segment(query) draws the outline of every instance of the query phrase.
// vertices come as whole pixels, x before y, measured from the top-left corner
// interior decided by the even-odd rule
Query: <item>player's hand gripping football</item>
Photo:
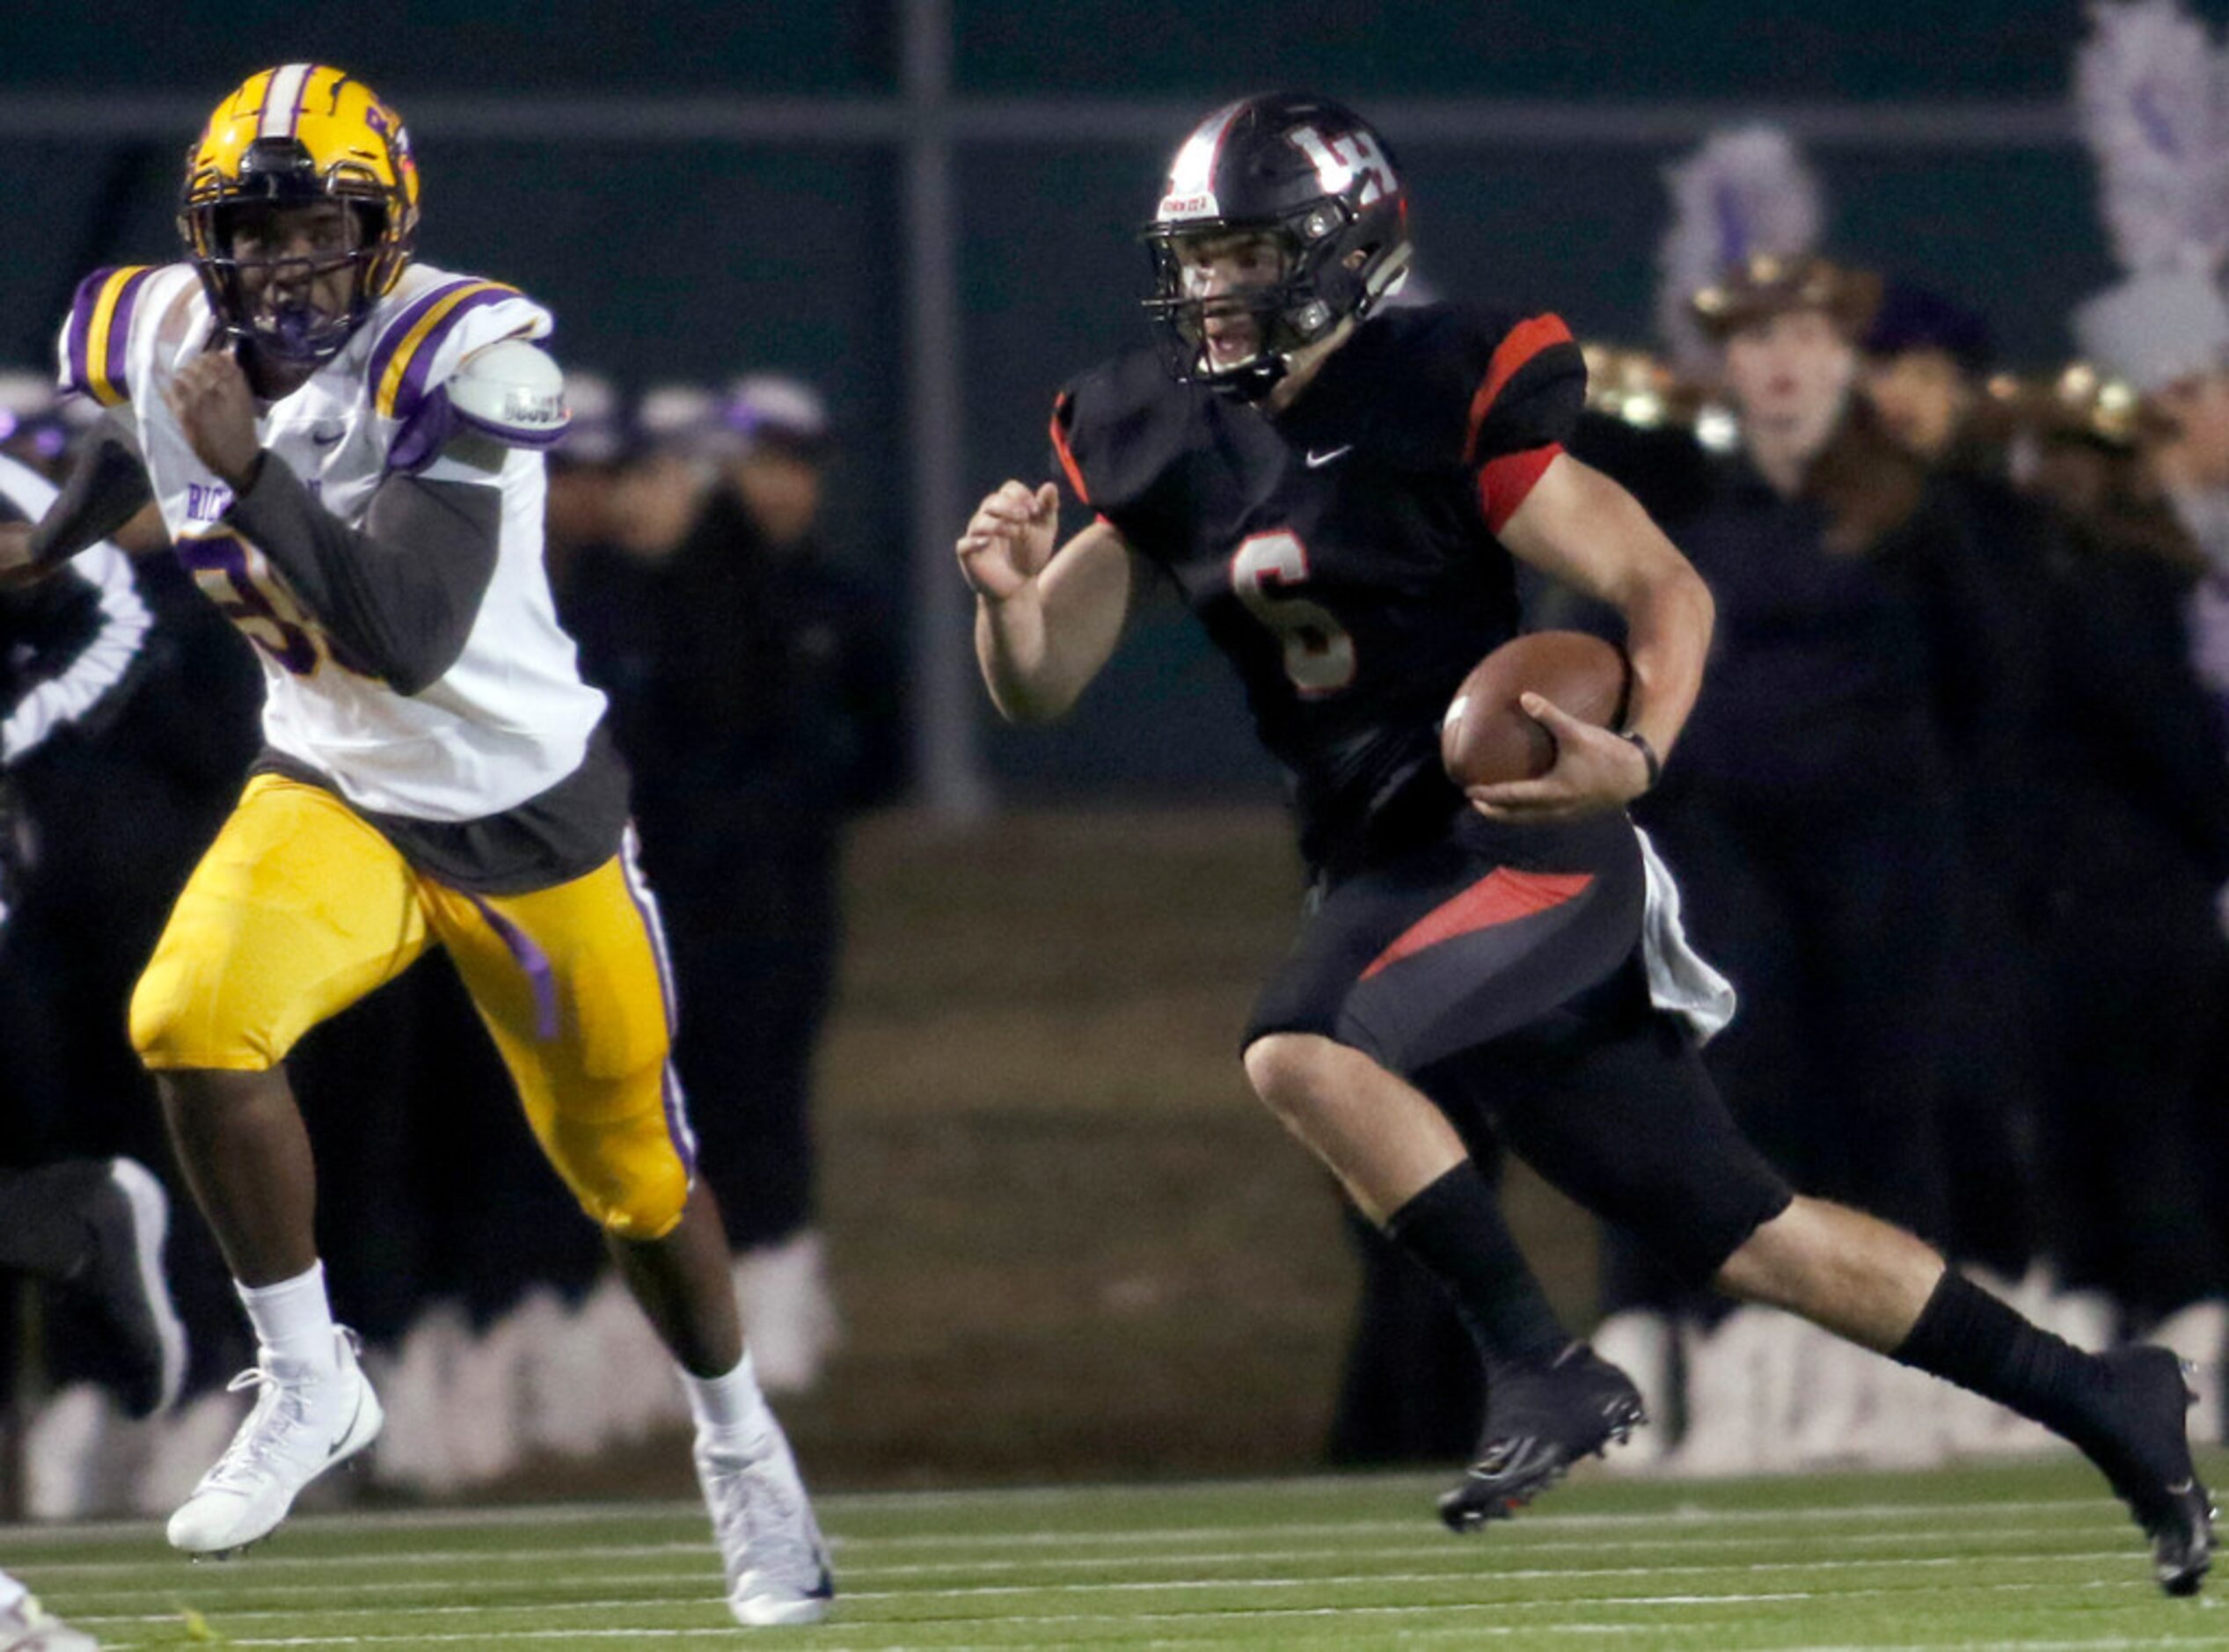
[[[1571,818],[1621,807],[1649,788],[1648,762],[1633,744],[1617,733],[1572,716],[1539,694],[1529,692],[1519,698],[1521,710],[1544,725],[1556,742],[1556,757],[1552,766],[1538,778],[1470,787],[1466,794],[1481,814],[1496,820],[1524,822]]]
[[[1049,481],[1033,491],[1019,481],[1010,480],[983,500],[955,546],[962,574],[976,595],[995,604],[1004,603],[1026,588],[1046,567],[1056,545],[1058,523],[1058,490]]]
[[[190,360],[163,389],[165,400],[198,458],[238,494],[252,482],[261,451],[255,428],[255,401],[245,375],[229,350],[212,350]]]

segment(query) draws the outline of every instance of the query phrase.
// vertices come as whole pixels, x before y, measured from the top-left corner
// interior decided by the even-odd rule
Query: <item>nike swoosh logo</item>
[[[345,428],[328,431],[313,429],[311,439],[314,444],[321,447],[329,446],[341,440],[347,433]]]
[[[1310,468],[1319,468],[1334,461],[1352,450],[1351,443],[1319,453],[1312,450],[1305,455],[1305,464]]]
[[[363,1407],[364,1386],[360,1381],[354,1407],[348,1421],[331,1443],[326,1454],[329,1458],[340,1451],[345,1444],[361,1416]]]

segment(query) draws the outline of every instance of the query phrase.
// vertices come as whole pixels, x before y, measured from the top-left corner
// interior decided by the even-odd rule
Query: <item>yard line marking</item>
[[[1443,1490],[1449,1475],[1429,1478],[1357,1477],[1208,1483],[1204,1485],[1026,1488],[1005,1490],[837,1494],[815,1499],[824,1524],[842,1525],[844,1514],[1070,1502],[1093,1507],[1108,1500],[1213,1501],[1251,1493],[1342,1494],[1346,1501],[1413,1492],[1428,1497]],[[1997,1511],[2035,1512],[2114,1506],[2105,1492],[1999,1502],[1982,1495],[1968,1500],[1819,1505],[1793,1509],[1714,1509],[1693,1498],[1666,1509],[1591,1512],[1527,1511],[1518,1527],[1579,1529],[1717,1521],[1754,1524],[1849,1520],[1863,1522]],[[291,1533],[360,1533],[387,1530],[457,1530],[703,1521],[703,1507],[695,1502],[658,1501],[442,1509],[363,1511],[295,1516],[284,1528]],[[157,1527],[155,1517],[66,1525],[0,1525],[0,1546],[36,1546],[150,1535]],[[1348,1529],[1354,1525],[1393,1526],[1400,1521],[1327,1522],[1280,1520],[1246,1530]],[[976,1540],[961,1533],[859,1537],[853,1541],[933,1545]],[[1217,1528],[1176,1526],[1167,1534],[1189,1537]],[[1753,1486],[1756,1481],[1721,1481],[1729,1491]],[[1663,1480],[1655,1485],[1670,1490],[1682,1482]]]
[[[838,1568],[843,1579],[918,1577],[957,1571],[1013,1573],[1035,1568],[1110,1569],[1302,1563],[1338,1558],[1427,1559],[1458,1553],[1444,1532],[1414,1542],[1269,1550],[1172,1550],[1158,1553],[1010,1558],[980,1557],[904,1562],[854,1562]],[[192,1578],[196,1588],[218,1598],[231,1587],[260,1597],[333,1599],[383,1594],[547,1588],[545,1572],[520,1576],[281,1583],[260,1581],[252,1561],[221,1575],[197,1568]],[[1966,1545],[1960,1560],[2057,1563],[2080,1558],[2119,1558],[2127,1549],[2034,1552],[1976,1551],[1974,1531],[1860,1533],[1837,1539],[1844,1545],[1927,1546],[1932,1539]],[[1546,1552],[1600,1553],[1605,1546],[1678,1552],[1755,1546],[1757,1536],[1688,1536],[1609,1546],[1590,1539],[1525,1546],[1521,1553],[1529,1558]],[[1593,1571],[1750,1569],[1799,1565],[1809,1567],[1940,1563],[1943,1556],[1865,1559],[1732,1560],[1715,1566],[1672,1562]],[[669,1570],[599,1575],[599,1581],[613,1586],[642,1586],[692,1579],[713,1565],[709,1546],[689,1545],[643,1550],[646,1556],[672,1552],[682,1563]],[[1569,1568],[1512,1569],[1476,1563],[1487,1551],[1472,1548],[1466,1575],[1501,1579],[1592,1575]],[[41,1575],[85,1576],[116,1572],[144,1575],[144,1563],[135,1561],[65,1562],[41,1567]],[[2030,1542],[2040,1538],[2086,1536],[2055,1526],[1991,1529],[1983,1535],[1993,1542]],[[145,1592],[99,1588],[76,1590],[78,1599]],[[607,1559],[626,1556],[628,1550],[602,1550]],[[546,1556],[537,1550],[530,1558],[537,1566]],[[1494,1558],[1508,1557],[1512,1551],[1496,1547]]]
[[[1940,1504],[1870,1505],[1860,1509],[1660,1511],[1597,1515],[1528,1514],[1495,1533],[1495,1547],[1550,1548],[1558,1531],[1646,1526],[1651,1534],[1625,1540],[1651,1546],[1695,1540],[1711,1525],[1827,1526],[1848,1518],[1865,1524],[1928,1515],[1962,1516],[1956,1527],[1904,1526],[1892,1533],[1848,1533],[1838,1541],[1895,1540],[1927,1535],[1965,1537],[1974,1533],[1977,1516],[2057,1514],[2070,1517],[2070,1531],[2092,1524],[2118,1527],[2123,1517],[2118,1505],[2101,1495],[2098,1499],[2031,1500],[1958,1507]],[[1167,1526],[1108,1531],[1023,1531],[874,1535],[830,1531],[830,1540],[839,1554],[888,1549],[1039,1549],[1289,1538],[1297,1535],[1413,1534],[1429,1526],[1421,1516],[1337,1522],[1277,1522],[1255,1525]],[[311,1556],[255,1553],[238,1564],[257,1570],[289,1568],[403,1564],[479,1564],[556,1560],[572,1554],[620,1557],[711,1550],[709,1535],[700,1539],[623,1545],[592,1542],[480,1550],[452,1549]],[[0,1549],[33,1534],[82,1546],[96,1529],[78,1528],[0,1528]],[[320,1533],[303,1521],[282,1527],[281,1542]],[[66,1567],[140,1566],[145,1558],[125,1561],[62,1563]],[[360,1536],[344,1517],[322,1528],[332,1535]],[[153,1523],[135,1523],[120,1534],[151,1539]],[[705,1518],[698,1508],[689,1512],[691,1528]],[[621,1525],[639,1524],[622,1514],[610,1518]],[[1665,1532],[1668,1521],[1682,1530]]]
[[[572,1626],[561,1628],[228,1639],[236,1647],[325,1647],[362,1645],[428,1645],[466,1641],[650,1640],[734,1636],[740,1632],[731,1625],[717,1628]],[[1244,1609],[1177,1613],[1019,1615],[983,1620],[990,1624],[1049,1627],[1090,1624],[1109,1626],[1156,1622],[1197,1626],[1205,1619],[1222,1620],[1389,1618],[1504,1611],[1507,1602],[1448,1604]],[[2220,1646],[2220,1637],[2150,1634],[2140,1640],[2117,1635],[2094,1640],[1962,1641],[1955,1643],[1962,1652],[2017,1648],[2023,1652],[2129,1652],[2161,1646]],[[1663,1623],[1604,1622],[1451,1625],[1445,1633],[1476,1637],[1605,1636],[1663,1634]],[[1662,1597],[1659,1604],[1765,1604],[1819,1598],[1816,1595],[1777,1594],[1744,1597]],[[1868,1648],[1816,1645],[1789,1652],[1869,1652]],[[155,1642],[111,1642],[112,1652],[132,1652]],[[1537,1603],[1567,1608],[1603,1604],[1579,1600]],[[873,1630],[875,1624],[841,1625],[855,1633]],[[1883,1595],[1892,1590],[1837,1591],[1839,1595]],[[942,1619],[937,1627],[954,1627],[969,1620]],[[839,1652],[815,1634],[815,1642],[825,1652]]]
[[[1502,1559],[1625,1549],[1652,1553],[1750,1548],[1772,1539],[1754,1534],[1685,1533],[1672,1537],[1502,1543],[1457,1549],[1458,1539],[1439,1531],[1388,1544],[1202,1551],[1190,1546],[1144,1553],[1008,1555],[957,1553],[947,1559],[877,1561],[855,1555],[855,1544],[837,1537],[832,1544],[844,1575],[918,1575],[958,1569],[1001,1570],[1079,1566],[1102,1568],[1308,1560],[1365,1554],[1392,1558],[1460,1553]],[[671,1558],[688,1561],[687,1571],[713,1562],[709,1540],[652,1545],[596,1546],[577,1550],[399,1551],[384,1554],[318,1557],[259,1555],[221,1566],[194,1566],[161,1556],[181,1579],[189,1575],[196,1586],[273,1590],[316,1587],[327,1592],[395,1586],[360,1583],[292,1586],[262,1582],[273,1571],[454,1568],[470,1568],[475,1575],[464,1580],[417,1579],[425,1587],[464,1587],[539,1579],[490,1579],[484,1574],[493,1567],[541,1568],[573,1554],[590,1555],[600,1561]],[[1833,1540],[1845,1546],[1931,1547],[1954,1543],[1970,1547],[1978,1539],[1995,1545],[2077,1539],[2120,1529],[2120,1523],[2102,1517],[2079,1525],[1932,1528],[1843,1534]],[[149,1569],[148,1556],[41,1563],[41,1575],[95,1579],[113,1573],[140,1576]],[[1078,1549],[1100,1549],[1100,1539],[1078,1536],[1071,1542]],[[1985,1558],[2021,1560],[1993,1546]],[[1801,1557],[1777,1564],[1823,1564]],[[1403,1531],[1414,1533],[1419,1523],[1404,1523]]]
[[[844,1591],[839,1598],[849,1602],[967,1600],[1020,1596],[1371,1587],[1378,1585],[1516,1582],[1662,1576],[1672,1572],[1794,1570],[1793,1561],[1787,1566],[1727,1568],[1646,1567],[1482,1574],[1469,1571],[1386,1572],[1294,1577],[1156,1580]],[[1850,1597],[1892,1593],[1884,1587],[1849,1589],[1635,1595],[1604,1593],[1550,1598],[1442,1603],[1451,1607],[1488,1604],[1507,1611],[1726,1604]],[[695,1600],[649,1601],[634,1595],[618,1599],[407,1605],[333,1605],[320,1609],[319,1617],[372,1615],[386,1620],[410,1617],[492,1615],[519,1612],[609,1612],[649,1605],[686,1610],[700,1604]],[[2120,1588],[2130,1580],[2117,1577],[2074,1581],[2057,1576],[2039,1580],[1996,1579],[1960,1585],[1962,1592],[2031,1592],[2040,1590]],[[1806,1572],[1856,1568],[1946,1568],[1968,1564],[1967,1556],[1921,1561],[1809,1563]],[[299,1616],[298,1607],[223,1608],[206,1604],[201,1608],[234,1621]],[[166,1622],[176,1613],[79,1613],[72,1617],[85,1624]],[[2055,1565],[2075,1560],[2117,1561],[2131,1558],[2125,1550],[2046,1558]]]

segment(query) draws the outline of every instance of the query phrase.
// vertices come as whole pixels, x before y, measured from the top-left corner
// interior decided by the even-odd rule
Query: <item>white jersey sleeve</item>
[[[110,267],[94,272],[77,285],[58,341],[58,384],[62,392],[86,395],[102,407],[113,408],[130,401],[135,375],[135,349],[152,331],[148,319],[194,281],[189,266],[173,265]]]
[[[414,471],[431,460],[454,429],[447,388],[468,357],[505,339],[537,340],[547,336],[553,324],[549,312],[508,285],[479,278],[446,275],[420,267],[411,274],[420,278],[402,303],[388,300],[378,317],[364,370],[372,415],[389,428],[389,467]]]

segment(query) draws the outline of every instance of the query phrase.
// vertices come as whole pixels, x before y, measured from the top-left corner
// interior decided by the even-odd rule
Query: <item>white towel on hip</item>
[[[1643,926],[1644,963],[1652,1001],[1658,1009],[1686,1019],[1700,1043],[1706,1043],[1733,1020],[1739,1000],[1732,983],[1697,953],[1685,933],[1681,920],[1681,893],[1673,876],[1643,830],[1634,827],[1644,866],[1646,886]]]

